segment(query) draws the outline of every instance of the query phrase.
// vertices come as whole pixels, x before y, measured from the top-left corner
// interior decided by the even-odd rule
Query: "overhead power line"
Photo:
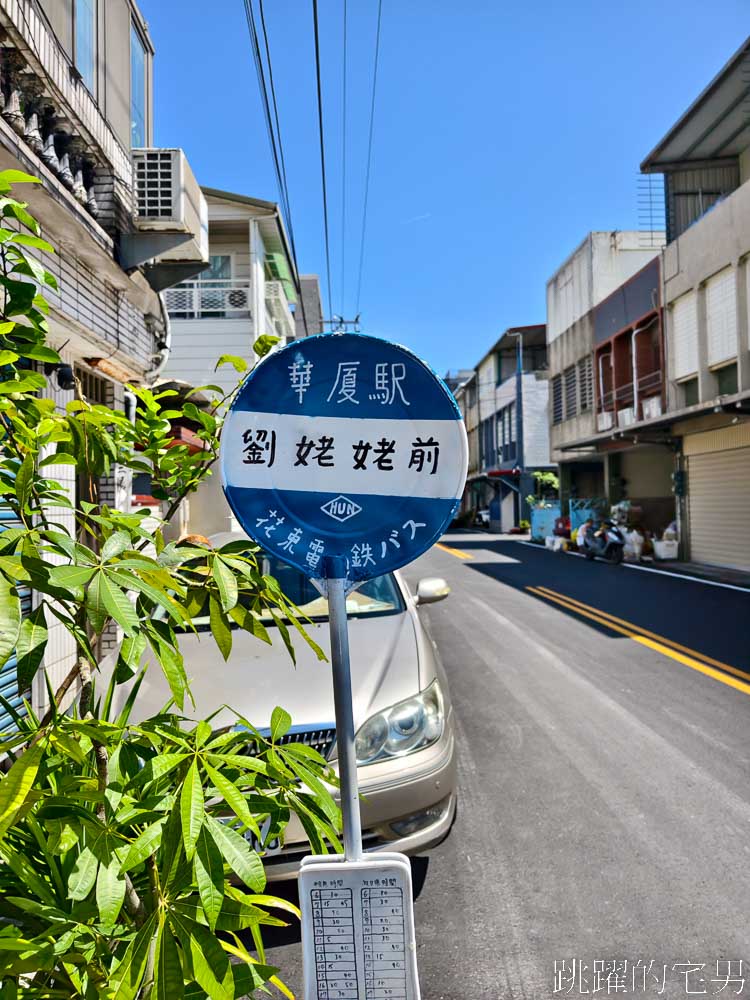
[[[347,157],[346,139],[347,125],[347,0],[343,0],[343,69],[342,92],[342,186],[341,259],[341,315],[345,315],[346,250],[346,179]]]
[[[375,107],[378,72],[382,15],[382,0],[378,0],[378,6],[374,63],[369,128],[367,160],[364,195],[361,236],[357,288],[356,307],[355,312],[359,316],[365,249],[368,203],[372,158]]]
[[[306,311],[300,281],[285,162],[278,106],[273,75],[271,53],[264,11],[263,0],[259,0],[259,6],[266,61],[265,66],[261,52],[253,0],[243,0],[264,115],[277,183],[281,213],[289,237],[291,254],[293,263],[293,283],[298,296],[305,333],[309,334]],[[267,66],[268,82],[266,78],[266,65]],[[273,116],[271,112],[271,103],[273,107]]]
[[[317,95],[319,139],[321,167],[323,206],[326,266],[327,288],[329,316],[333,317],[331,284],[329,221],[325,153],[322,93],[320,47],[318,5],[317,0],[313,0],[313,10]]]

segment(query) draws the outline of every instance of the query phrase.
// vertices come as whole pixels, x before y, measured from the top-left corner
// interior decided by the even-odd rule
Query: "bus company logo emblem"
[[[357,503],[342,495],[340,495],[326,502],[320,509],[333,519],[340,522],[344,522],[360,513],[362,509]]]

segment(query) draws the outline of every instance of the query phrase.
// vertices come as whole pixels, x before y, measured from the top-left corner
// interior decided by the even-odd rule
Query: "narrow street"
[[[736,590],[554,554],[514,541],[475,534],[450,535],[406,571],[410,585],[425,576],[444,576],[453,588],[449,600],[424,610],[450,679],[460,744],[458,818],[447,841],[414,862],[418,945],[423,997],[427,1000],[538,1000],[555,995],[555,961],[564,973],[557,994],[575,996],[593,992],[643,996],[748,995],[750,983],[723,982],[738,960],[750,961],[747,902],[750,897],[750,789],[746,780],[750,758],[749,594]],[[297,945],[269,948],[268,960],[280,965],[290,986],[300,993],[301,961]],[[625,989],[611,989],[595,970],[611,971],[617,961]],[[603,624],[598,612],[617,617],[616,632]]]

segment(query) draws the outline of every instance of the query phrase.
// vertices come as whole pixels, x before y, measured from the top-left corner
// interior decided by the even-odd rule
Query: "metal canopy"
[[[650,154],[642,162],[641,171],[645,173],[663,172],[675,166],[735,157],[750,145],[750,117],[748,113],[750,102],[750,37],[739,49]]]

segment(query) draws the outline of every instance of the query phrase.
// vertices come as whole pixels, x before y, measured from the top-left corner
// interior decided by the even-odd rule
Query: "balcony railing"
[[[206,279],[185,282],[165,290],[166,305],[170,316],[176,319],[201,319],[246,318],[250,316],[251,286],[247,283],[237,283],[229,279]]]
[[[661,393],[662,381],[662,372],[658,370],[653,372],[642,375],[638,380],[638,386],[639,396],[649,396]]]

